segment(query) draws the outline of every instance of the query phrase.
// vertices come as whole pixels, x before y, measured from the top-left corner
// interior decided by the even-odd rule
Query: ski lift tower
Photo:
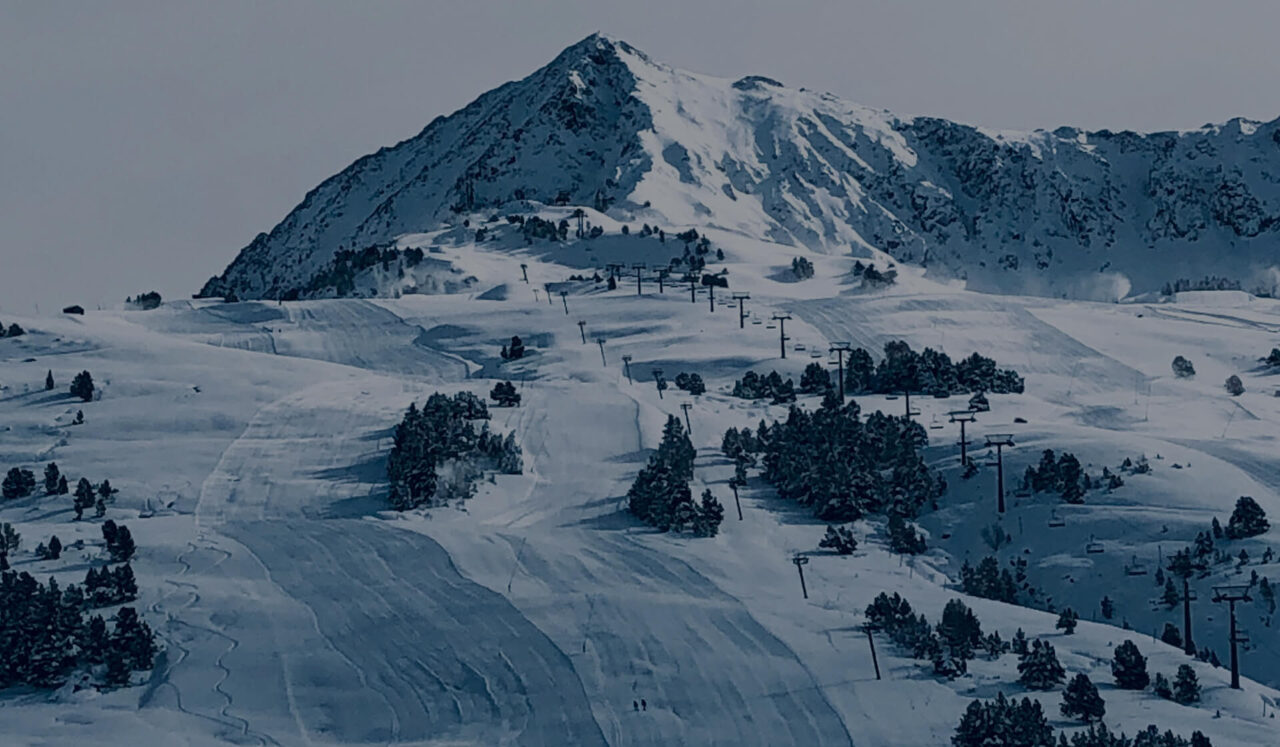
[[[780,338],[780,351],[782,359],[786,359],[786,342],[789,338],[785,335],[785,321],[790,320],[792,317],[788,314],[779,314],[775,313],[771,318],[778,323]]]
[[[667,268],[660,268],[656,270],[657,280],[660,294],[664,294],[664,282],[671,271]]]
[[[829,352],[837,354],[838,362],[838,391],[841,404],[845,402],[844,373],[843,363],[845,355],[851,353],[851,346],[850,342],[838,341],[836,342],[831,342],[829,346]]]
[[[1240,690],[1238,654],[1237,643],[1248,643],[1248,637],[1238,632],[1235,606],[1236,602],[1245,601],[1252,601],[1249,591],[1251,584],[1228,584],[1213,586],[1214,595],[1213,602],[1227,602],[1229,606],[1229,633],[1231,668],[1231,688]]]
[[[750,294],[743,292],[735,292],[731,294],[733,300],[737,301],[739,313],[740,329],[745,329],[745,318],[744,301],[750,299]]]
[[[1003,475],[1003,448],[1015,446],[1011,434],[992,434],[985,437],[986,441],[985,446],[989,448],[994,446],[997,451],[997,492],[998,514],[1005,514],[1005,505]]]
[[[633,358],[630,354],[625,354],[621,356],[624,363],[624,367],[625,373],[628,379],[629,384],[633,384],[633,382],[629,366],[630,363]]]
[[[642,295],[642,273],[647,269],[647,265],[644,263],[633,263],[632,266],[636,273],[637,289],[637,296]]]
[[[976,416],[971,410],[958,410],[948,412],[951,423],[960,423],[960,439],[959,444],[961,452],[961,462],[962,466],[967,465],[967,446],[970,442],[966,438],[966,424],[971,423],[976,421]]]
[[[652,373],[660,399],[663,399],[663,391],[665,387],[665,383],[663,377],[663,369],[659,368],[653,368]]]
[[[791,559],[798,569],[802,590],[803,598],[807,600],[807,589],[804,578],[803,569],[804,565],[808,564],[809,558],[801,554],[797,554]]]

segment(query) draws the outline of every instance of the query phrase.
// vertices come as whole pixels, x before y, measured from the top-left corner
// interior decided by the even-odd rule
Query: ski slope
[[[763,243],[731,244],[734,289],[752,292],[741,330],[736,308],[684,290],[566,284],[567,299],[547,303],[546,287],[579,268],[546,255],[522,254],[533,283],[526,286],[512,254],[474,246],[450,249],[478,280],[475,293],[378,299],[226,304],[179,302],[150,311],[16,319],[32,333],[0,345],[0,464],[38,468],[53,459],[70,475],[110,480],[122,491],[107,517],[128,523],[138,541],[139,607],[166,647],[148,682],[115,692],[3,693],[0,719],[18,744],[115,744],[136,740],[181,744],[769,744],[928,745],[946,743],[970,698],[1017,693],[1015,657],[976,661],[963,679],[941,681],[880,639],[878,681],[860,625],[864,605],[881,590],[897,590],[933,619],[953,596],[960,562],[988,554],[978,530],[999,520],[1015,539],[1000,558],[1027,557],[1031,580],[1085,619],[1073,637],[1054,630],[1055,614],[967,598],[986,628],[1052,639],[1068,672],[1088,671],[1108,703],[1107,725],[1130,732],[1152,723],[1184,733],[1201,729],[1218,745],[1275,744],[1280,732],[1270,717],[1280,646],[1254,605],[1240,615],[1252,637],[1243,692],[1229,690],[1225,671],[1196,663],[1205,701],[1193,708],[1110,687],[1111,647],[1134,637],[1154,670],[1170,674],[1186,657],[1151,639],[1151,629],[1181,615],[1148,605],[1160,588],[1123,570],[1136,556],[1151,568],[1246,494],[1280,518],[1274,450],[1280,403],[1250,358],[1267,353],[1280,322],[1280,307],[1258,300],[1242,306],[1101,304],[973,294],[905,274],[887,293],[857,293],[839,283],[852,258],[813,256],[819,277],[802,283],[777,282],[779,256]],[[718,451],[722,431],[785,415],[784,409],[730,398],[726,390],[748,369],[797,376],[832,339],[873,348],[898,337],[960,358],[978,350],[1027,375],[1027,394],[996,397],[969,434],[1015,433],[1005,472],[1009,483],[1046,448],[1073,450],[1094,471],[1146,453],[1154,471],[1071,508],[1048,496],[1014,497],[1003,520],[995,515],[993,468],[961,481],[952,425],[934,429],[961,400],[912,399],[930,436],[929,456],[952,485],[939,510],[922,518],[932,550],[906,561],[886,551],[876,522],[858,522],[859,551],[847,558],[816,551],[823,527],[752,478],[739,522],[726,482],[733,469]],[[519,384],[522,407],[493,410],[495,431],[514,430],[525,452],[525,474],[487,479],[466,505],[400,515],[385,511],[384,457],[403,408],[435,391],[487,393],[496,376]],[[681,403],[687,403],[696,448],[694,495],[709,487],[727,507],[720,537],[702,540],[653,534],[622,511],[627,488]],[[25,538],[14,567],[76,583],[99,551],[97,520],[73,521],[68,500],[35,497],[0,504],[0,519],[20,525]],[[1226,657],[1224,613],[1208,600],[1217,575],[1198,583],[1196,638]],[[701,373],[709,391],[699,398],[653,386],[652,370]],[[29,550],[52,533],[90,543],[59,561],[36,561]],[[82,404],[63,394],[72,374],[88,368],[103,388],[101,400]],[[502,364],[496,350],[517,333],[530,349],[522,361]],[[778,360],[778,333],[762,321],[789,312],[787,361]],[[1177,381],[1167,366],[1175,354],[1194,356],[1197,378]],[[1121,613],[1111,624],[1093,620],[1102,593],[1111,595]],[[1057,716],[1060,691],[1038,694],[1056,728],[1075,728]],[[790,557],[812,552],[804,600]],[[1220,387],[1227,373],[1240,373],[1248,391],[1232,399]],[[901,408],[902,401],[859,397],[864,411]],[[1254,570],[1270,535],[1247,541]],[[1091,535],[1108,548],[1101,556],[1083,552]],[[60,384],[52,393],[39,386],[48,368]],[[1045,528],[1053,511],[1066,515],[1065,528]]]

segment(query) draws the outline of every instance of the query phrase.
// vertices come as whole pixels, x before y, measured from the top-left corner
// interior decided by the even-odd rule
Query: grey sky
[[[1150,0],[859,2],[639,0],[632,2],[251,2],[48,2],[0,0],[0,312],[46,310],[68,303],[108,304],[153,287],[168,297],[188,296],[258,232],[270,229],[311,187],[365,153],[412,135],[435,116],[455,111],[488,88],[528,74],[587,33],[602,29],[677,67],[726,76],[760,74],[904,114],[932,114],[995,127],[1186,128],[1238,116],[1269,120],[1280,113],[1273,32],[1280,27],[1280,2]]]

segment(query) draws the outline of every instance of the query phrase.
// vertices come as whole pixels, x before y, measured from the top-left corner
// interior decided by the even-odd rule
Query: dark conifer
[[[1127,640],[1115,648],[1113,661],[1111,666],[1116,685],[1119,689],[1140,690],[1145,689],[1150,681],[1146,666],[1146,659],[1132,641]]]
[[[1096,687],[1086,674],[1079,673],[1068,684],[1064,691],[1060,710],[1065,717],[1078,719],[1087,722],[1101,721],[1105,714],[1105,704]]]

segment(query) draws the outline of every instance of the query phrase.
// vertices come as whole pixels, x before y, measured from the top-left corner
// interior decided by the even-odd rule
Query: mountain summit
[[[564,50],[549,64],[524,79],[499,86],[452,115],[435,119],[414,137],[360,159],[313,190],[269,234],[259,234],[201,294],[267,298],[325,295],[316,283],[342,249],[358,251],[475,214],[529,212],[550,204],[591,207],[622,221],[641,221],[669,228],[709,228],[823,252],[865,254],[868,246],[981,290],[1102,298],[1156,290],[1181,278],[1220,276],[1251,289],[1267,283],[1280,231],[1280,120],[1262,124],[1239,119],[1191,131],[1142,134],[1065,128],[1027,133],[997,132],[930,117],[905,118],[757,76],[731,80],[681,71],[659,63],[622,41],[595,34]]]

